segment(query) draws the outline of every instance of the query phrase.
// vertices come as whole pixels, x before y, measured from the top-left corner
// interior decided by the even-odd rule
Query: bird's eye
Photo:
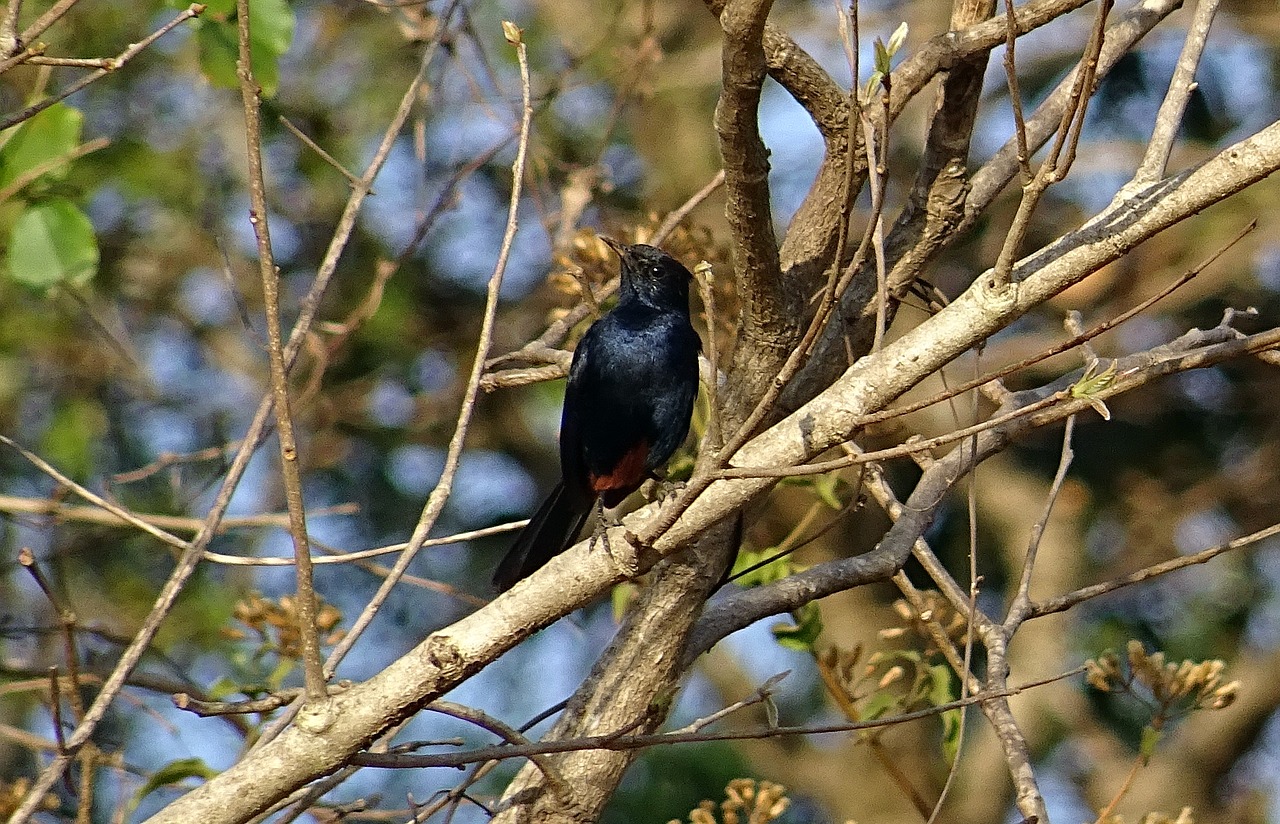
[[[656,277],[661,276],[661,267],[654,265],[651,270],[651,274]]]

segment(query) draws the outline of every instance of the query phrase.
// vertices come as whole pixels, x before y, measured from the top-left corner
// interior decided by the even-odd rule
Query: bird
[[[492,580],[500,594],[530,575],[571,545],[593,509],[614,508],[662,468],[686,438],[698,389],[698,357],[702,344],[689,316],[689,284],[693,276],[679,261],[657,247],[643,244],[626,245],[601,235],[600,239],[620,257],[620,284],[617,305],[590,326],[576,348],[570,365],[562,412],[559,442],[561,478],[499,563]]]

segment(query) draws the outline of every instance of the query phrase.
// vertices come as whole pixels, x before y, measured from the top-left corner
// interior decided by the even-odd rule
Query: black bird
[[[610,508],[618,505],[668,460],[687,435],[698,383],[700,340],[691,323],[689,309],[690,271],[659,248],[641,244],[626,245],[601,237],[621,258],[619,299],[615,308],[591,325],[575,350],[568,377],[560,430],[561,479],[499,564],[492,579],[498,591],[505,591],[571,545],[597,503]]]

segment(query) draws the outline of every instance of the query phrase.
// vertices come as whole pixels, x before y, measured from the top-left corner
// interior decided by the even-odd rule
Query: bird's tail
[[[562,480],[551,492],[500,562],[493,576],[493,583],[498,592],[503,592],[547,563],[552,557],[568,548],[583,526],[591,510],[591,503],[581,501],[566,488]]]

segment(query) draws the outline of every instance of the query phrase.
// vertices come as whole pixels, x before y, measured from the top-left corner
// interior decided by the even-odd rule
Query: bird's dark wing
[[[686,438],[699,385],[697,357],[701,341],[686,319],[673,319],[673,329],[666,339],[670,344],[664,348],[665,356],[658,383],[652,396],[651,419],[652,443],[645,468],[650,475],[663,466]]]
[[[578,352],[586,351],[580,368],[572,370],[566,397],[566,420],[572,415],[573,440],[562,440],[562,448],[575,444],[579,455],[561,454],[566,468],[581,459],[580,469],[593,493],[600,496],[606,506],[616,506],[668,459],[686,436],[693,399],[697,391],[697,335],[679,313],[656,311],[650,306],[631,311],[617,310],[595,323],[579,345]]]
[[[590,491],[582,447],[584,416],[592,415],[590,397],[593,393],[592,387],[597,381],[592,372],[599,368],[598,359],[592,355],[598,322],[590,327],[575,350],[567,380],[562,412],[559,442],[562,477],[565,483],[581,494],[594,498]]]

